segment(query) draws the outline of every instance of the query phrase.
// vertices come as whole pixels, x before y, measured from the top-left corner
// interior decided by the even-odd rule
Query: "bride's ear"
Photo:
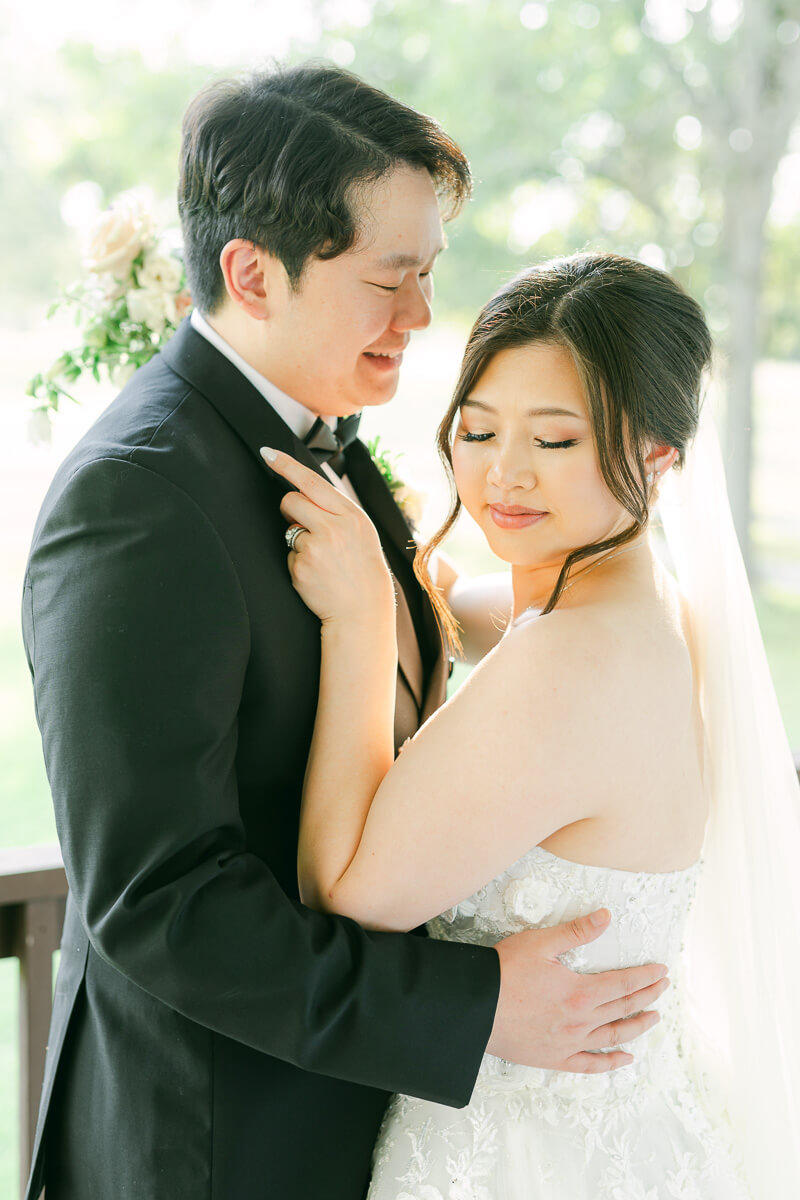
[[[679,456],[678,450],[666,444],[657,444],[652,446],[645,459],[645,465],[648,481],[655,483],[671,468]]]

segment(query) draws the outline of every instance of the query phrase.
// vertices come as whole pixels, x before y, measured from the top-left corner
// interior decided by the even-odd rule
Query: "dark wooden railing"
[[[52,1001],[52,957],[60,942],[67,888],[66,878],[58,845],[48,845],[0,851],[0,958],[14,957],[19,960],[19,1136],[20,1192],[24,1193],[31,1158],[43,1072]]]
[[[20,1190],[24,1193],[31,1158],[43,1072],[52,1000],[52,956],[59,944],[63,922],[67,884],[58,845],[47,845],[0,851],[0,958],[15,957],[19,960],[19,1130]],[[800,754],[795,754],[795,764],[800,779]]]

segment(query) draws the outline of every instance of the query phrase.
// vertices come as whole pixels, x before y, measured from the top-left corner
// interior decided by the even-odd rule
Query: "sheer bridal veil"
[[[721,1086],[721,1100],[730,1116],[754,1200],[785,1200],[800,1195],[800,788],[773,685],[727,497],[724,469],[714,422],[706,402],[682,472],[671,471],[661,485],[658,509],[679,585],[688,602],[694,657],[709,748],[711,811],[703,854],[705,866],[686,938],[687,985],[701,1038],[698,1049]]]

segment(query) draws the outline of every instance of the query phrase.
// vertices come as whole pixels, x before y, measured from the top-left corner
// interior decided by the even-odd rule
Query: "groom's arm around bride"
[[[622,980],[600,1017],[591,979],[576,980],[554,962],[559,951],[600,932],[585,921],[577,929],[520,935],[496,950],[365,931],[349,920],[312,912],[299,904],[295,870],[299,803],[318,690],[319,628],[288,580],[279,484],[258,456],[260,445],[275,446],[320,469],[301,439],[317,415],[344,415],[392,397],[397,373],[375,359],[395,350],[431,318],[426,280],[441,241],[437,190],[456,208],[468,191],[468,168],[461,152],[433,123],[339,70],[304,68],[217,86],[193,102],[184,129],[181,200],[190,282],[203,322],[186,322],[165,351],[141,370],[61,466],[40,513],[25,582],[23,622],[46,761],[70,891],[29,1198],[46,1182],[48,1200],[268,1197],[359,1200],[368,1176],[370,1151],[389,1090],[415,1094],[456,1106],[467,1103],[484,1049],[529,1062],[578,1053],[595,1027],[642,1007],[627,996],[658,976],[644,968]],[[413,577],[407,530],[366,450],[358,441],[346,450],[346,476],[378,528],[415,643],[398,678],[398,739],[410,735],[443,693],[444,663],[436,622]],[[380,268],[400,248],[408,266]],[[373,187],[367,207],[355,182]],[[645,1026],[634,1017],[627,1040]]]

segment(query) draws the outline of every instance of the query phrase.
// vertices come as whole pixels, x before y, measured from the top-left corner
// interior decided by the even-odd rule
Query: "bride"
[[[521,1066],[486,1055],[469,1105],[460,1111],[404,1095],[392,1098],[376,1147],[369,1200],[620,1200],[786,1198],[799,1194],[798,1039],[790,1015],[797,998],[799,797],[724,496],[724,478],[704,423],[697,437],[702,382],[712,350],[700,307],[662,272],[617,256],[580,255],[527,270],[489,301],[471,332],[453,402],[440,426],[439,447],[458,488],[452,512],[416,564],[453,647],[458,629],[427,573],[430,557],[464,506],[512,572],[514,615],[501,642],[393,761],[393,708],[396,662],[394,591],[374,527],[355,503],[289,456],[265,449],[264,456],[295,488],[281,502],[285,517],[302,527],[288,561],[295,588],[321,620],[322,660],[319,706],[304,788],[298,857],[301,897],[312,907],[343,913],[372,929],[408,930],[426,922],[430,936],[492,945],[520,929],[553,925],[602,906],[611,910],[612,925],[597,941],[572,953],[568,966],[587,973],[657,960],[669,963],[674,986],[658,1003],[663,1020],[644,1036],[634,1062],[614,1072],[581,1075]],[[653,550],[648,520],[659,497],[678,583]]]

